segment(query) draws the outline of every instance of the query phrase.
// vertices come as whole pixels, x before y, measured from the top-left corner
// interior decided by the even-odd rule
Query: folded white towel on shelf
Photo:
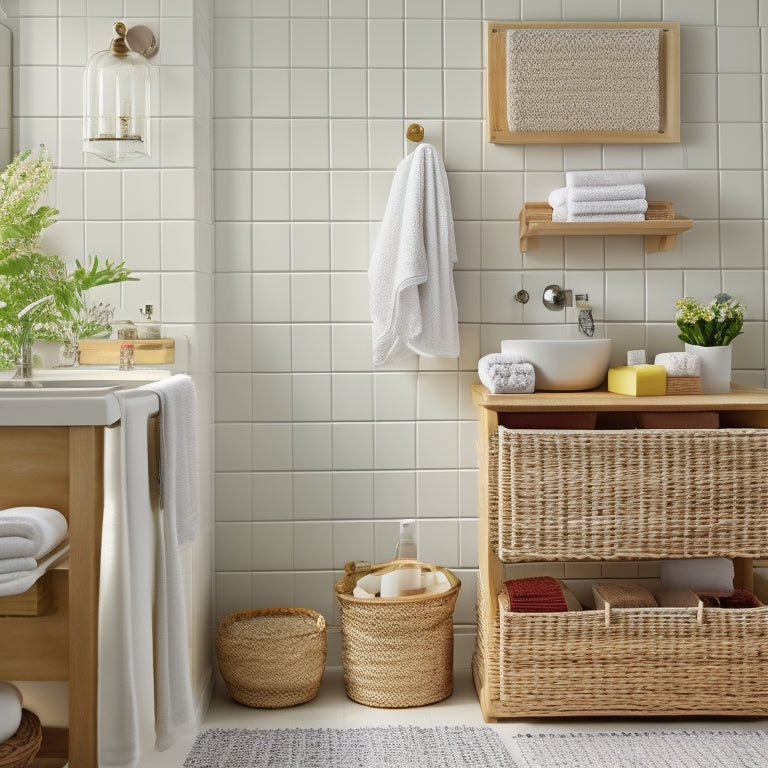
[[[69,542],[67,541],[51,551],[44,557],[38,561],[38,567],[32,570],[0,575],[0,596],[20,594],[31,588],[40,577],[44,575],[47,571],[65,559],[69,552]]]
[[[568,202],[568,211],[570,215],[618,214],[643,214],[647,211],[648,205],[647,201],[643,198],[633,198],[635,199],[588,201],[580,201]]]
[[[10,739],[17,731],[21,723],[22,715],[22,694],[16,686],[9,682],[0,682],[0,743]]]
[[[643,175],[642,171],[632,170],[587,170],[583,171],[574,171],[566,172],[566,186],[571,187],[598,186],[617,185],[640,184],[644,183]]]
[[[492,394],[498,394],[505,393],[514,394],[533,393],[535,386],[535,372],[533,366],[527,362],[522,362],[511,356],[499,353],[492,353],[481,358],[478,364],[478,374],[482,383],[487,387]]]
[[[700,376],[701,366],[701,361],[698,356],[690,353],[682,352],[669,352],[665,353],[660,353],[655,356],[654,363],[665,367],[667,375],[677,377],[695,377]]]
[[[32,557],[38,558],[50,551],[65,538],[68,530],[68,522],[62,513],[53,508],[31,507],[16,507],[0,510],[0,558]]]
[[[569,204],[575,202],[621,200],[646,198],[646,188],[644,184],[624,184],[622,185],[584,186],[574,187],[566,187],[566,199]]]
[[[557,206],[553,208],[552,219],[553,222],[564,222],[568,221],[568,208],[566,204],[562,204]]]
[[[687,588],[697,591],[711,591],[732,590],[734,581],[734,565],[730,559],[718,557],[709,558],[662,560],[660,564],[660,577],[663,588]]]
[[[612,214],[608,213],[602,214],[569,214],[567,218],[567,222],[593,222],[598,221],[609,222],[613,221],[622,222],[645,221],[645,214],[641,213],[616,213]]]
[[[32,570],[37,567],[38,563],[34,557],[13,557],[9,558],[0,558],[0,575],[15,572]]]
[[[548,203],[553,209],[559,206],[565,205],[567,202],[567,195],[568,191],[566,187],[563,187],[552,190],[548,197]]]
[[[459,356],[458,314],[453,279],[453,267],[457,258],[451,203],[446,171],[436,149],[428,144],[421,144],[398,164],[368,272],[373,345],[373,362],[375,366],[398,362],[412,352],[424,356],[454,358]]]

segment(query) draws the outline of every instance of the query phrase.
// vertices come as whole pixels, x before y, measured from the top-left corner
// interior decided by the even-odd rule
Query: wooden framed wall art
[[[680,66],[679,23],[673,22],[487,22],[487,75],[488,141],[492,143],[672,143],[680,141]]]

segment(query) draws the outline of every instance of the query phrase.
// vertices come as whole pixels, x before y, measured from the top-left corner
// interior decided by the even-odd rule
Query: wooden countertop
[[[652,412],[669,411],[709,411],[768,410],[768,390],[734,383],[729,393],[673,395],[642,397],[627,396],[608,392],[605,387],[581,392],[536,392],[529,394],[493,394],[482,384],[471,385],[473,404],[501,412],[615,411],[648,411]]]

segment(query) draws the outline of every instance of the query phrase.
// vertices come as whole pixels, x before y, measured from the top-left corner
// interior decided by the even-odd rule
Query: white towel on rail
[[[99,616],[98,749],[100,768],[134,768],[142,756],[154,751],[153,616],[157,517],[150,495],[148,465],[147,423],[150,416],[159,410],[159,400],[155,393],[138,388],[115,392],[121,411],[120,428],[105,430],[105,503],[102,548]]]
[[[643,184],[644,180],[642,171],[634,170],[585,170],[566,172],[566,187],[617,185],[638,184]]]
[[[197,486],[197,463],[198,449],[197,426],[197,402],[194,384],[188,375],[178,374],[146,385],[142,387],[156,392],[160,400],[161,416],[161,458],[160,462],[161,486],[160,505],[170,523],[176,527],[178,544],[188,543],[195,539],[199,530],[199,510]]]
[[[568,204],[576,202],[636,199],[646,197],[646,188],[644,184],[625,184],[619,185],[565,187]]]
[[[194,384],[188,375],[179,374],[142,387],[156,392],[160,400],[161,422],[161,443],[160,460],[161,490],[160,505],[162,512],[158,525],[157,574],[155,601],[155,707],[157,742],[158,749],[167,749],[181,735],[194,726],[196,717],[191,684],[185,599],[179,545],[194,540],[198,530],[197,454],[197,410]]]
[[[54,509],[30,506],[20,506],[0,510],[0,558],[30,557],[39,558],[59,544],[66,536],[68,529],[68,522],[62,513]]]
[[[372,326],[374,366],[399,361],[410,352],[431,357],[459,357],[458,317],[453,279],[453,266],[457,259],[452,211],[446,171],[435,148],[428,144],[421,144],[398,164],[368,273]]]

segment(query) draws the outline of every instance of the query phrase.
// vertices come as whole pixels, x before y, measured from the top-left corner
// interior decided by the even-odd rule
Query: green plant
[[[59,210],[39,202],[52,178],[52,162],[42,146],[36,156],[29,149],[16,155],[0,176],[0,367],[11,367],[16,363],[20,347],[35,338],[67,341],[104,328],[103,322],[94,324],[87,302],[87,291],[94,287],[133,279],[123,263],[115,264],[107,260],[101,266],[97,257],[86,267],[76,260],[74,270],[69,271],[63,259],[57,255],[40,252],[40,241],[44,230],[55,222]],[[46,297],[50,297],[28,312],[22,311],[31,304]]]
[[[729,345],[742,331],[745,307],[728,294],[720,293],[715,296],[709,304],[705,305],[688,296],[676,302],[676,322],[681,332],[677,337],[684,342],[695,345],[708,347]]]

